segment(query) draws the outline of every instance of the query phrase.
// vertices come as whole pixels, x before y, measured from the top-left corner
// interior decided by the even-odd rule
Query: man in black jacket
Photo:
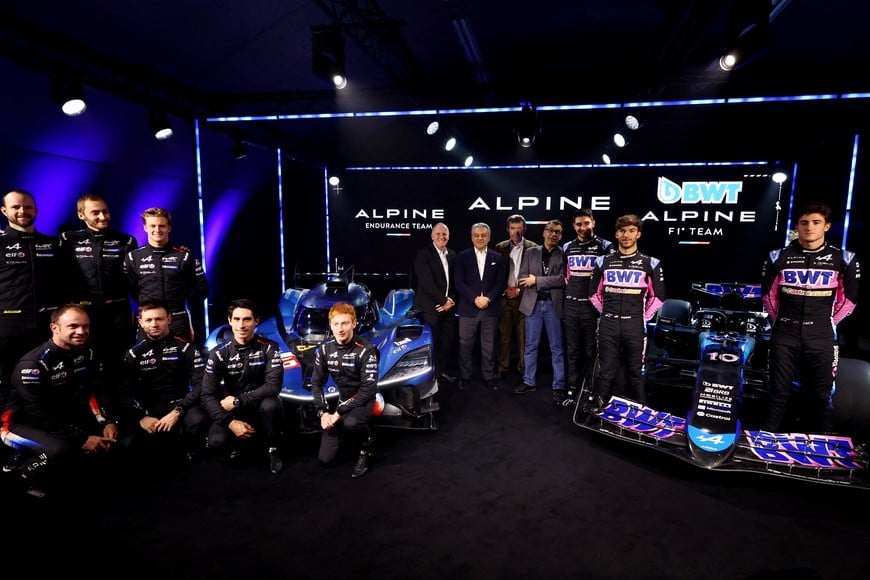
[[[38,211],[34,197],[26,190],[16,189],[4,194],[0,210],[9,222],[5,232],[0,232],[0,245],[5,249],[0,254],[0,411],[9,392],[8,380],[13,367],[22,355],[48,338],[49,317],[52,311],[62,303],[57,238],[37,232],[35,225]]]
[[[201,263],[185,247],[176,247],[171,244],[169,235],[172,230],[171,214],[163,208],[149,208],[142,213],[143,227],[148,236],[148,243],[128,253],[124,262],[124,268],[131,286],[131,294],[137,304],[157,300],[165,302],[170,310],[173,320],[171,328],[172,332],[194,342],[194,325],[190,322],[189,301],[206,299],[208,292],[208,283]],[[144,333],[140,332],[137,339],[144,339]]]
[[[455,378],[448,370],[448,356],[456,340],[455,295],[453,280],[455,252],[447,247],[449,239],[449,228],[443,223],[438,223],[433,227],[431,235],[432,243],[426,245],[417,252],[413,265],[415,280],[415,295],[414,308],[422,313],[423,320],[432,330],[435,376],[451,383]]]
[[[230,341],[211,350],[206,365],[201,394],[202,403],[209,413],[213,422],[209,430],[208,444],[211,449],[222,449],[231,439],[237,442],[248,441],[258,434],[257,427],[261,432],[267,450],[271,473],[279,473],[283,466],[278,447],[283,419],[283,406],[279,396],[283,381],[283,369],[278,343],[254,333],[259,321],[259,310],[253,301],[246,299],[232,300],[228,308],[228,319],[233,335]],[[230,454],[231,459],[239,456],[239,448],[235,445]]]
[[[47,469],[71,463],[78,455],[106,453],[115,447],[118,440],[118,430],[111,398],[107,396],[101,380],[100,364],[88,342],[89,322],[87,312],[80,305],[68,304],[55,309],[51,316],[51,339],[24,355],[15,366],[11,379],[15,392],[13,403],[3,416],[4,425],[0,432],[3,442],[23,455],[20,474],[31,481],[45,475]]]
[[[136,427],[130,429],[135,435],[138,446],[151,450],[162,456],[177,450],[192,458],[204,445],[211,417],[200,404],[200,397],[204,363],[198,348],[188,341],[170,332],[171,316],[164,304],[155,302],[142,304],[139,309],[139,323],[147,337],[127,351],[124,362],[126,373],[125,390],[125,412]]]
[[[76,208],[78,217],[86,227],[80,230],[62,232],[59,237],[60,254],[73,301],[86,307],[91,323],[91,340],[103,362],[104,370],[112,380],[120,380],[125,352],[134,342],[135,334],[129,294],[129,285],[123,266],[125,255],[138,246],[136,239],[131,235],[110,228],[111,215],[107,203],[102,197],[87,193],[78,199]]]
[[[351,436],[359,443],[360,452],[352,473],[353,478],[362,477],[368,470],[368,460],[372,453],[374,440],[370,425],[377,394],[379,352],[374,346],[355,332],[357,321],[354,307],[346,303],[337,303],[331,307],[328,317],[334,338],[323,343],[316,349],[312,381],[312,392],[323,431],[318,457],[322,466],[332,466],[338,456],[341,434]],[[331,412],[324,389],[330,374],[338,390],[338,401]]]

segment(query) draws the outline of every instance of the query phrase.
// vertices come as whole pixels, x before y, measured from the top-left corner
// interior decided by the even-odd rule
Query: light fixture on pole
[[[155,138],[159,140],[166,140],[173,136],[173,130],[168,121],[166,114],[158,111],[151,111],[149,114],[149,126]]]
[[[522,106],[515,130],[518,142],[523,148],[528,148],[533,145],[540,131],[540,126],[535,107],[531,103],[525,102]]]
[[[347,85],[345,62],[345,40],[338,29],[332,26],[312,27],[312,70],[316,76],[329,80],[338,89],[344,89]]]
[[[246,145],[241,139],[237,139],[233,146],[232,153],[234,159],[239,160],[244,159],[248,154],[248,150]]]
[[[87,108],[84,98],[84,91],[79,83],[68,80],[63,80],[59,79],[52,82],[51,91],[51,95],[53,100],[67,116],[78,116],[85,112]]]
[[[719,68],[727,72],[746,64],[759,55],[768,46],[769,26],[771,15],[771,3],[757,0],[735,0],[730,17],[728,35],[728,45],[719,58]]]

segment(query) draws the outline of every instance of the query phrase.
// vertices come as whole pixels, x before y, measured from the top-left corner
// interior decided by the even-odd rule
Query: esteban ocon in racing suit
[[[316,349],[312,380],[312,391],[314,402],[323,430],[318,458],[322,466],[329,466],[334,464],[339,452],[340,436],[342,432],[353,437],[360,447],[360,453],[352,473],[353,478],[362,476],[368,469],[368,459],[371,454],[374,441],[370,424],[376,400],[378,375],[379,352],[370,342],[355,333],[356,315],[353,307],[346,303],[337,303],[330,308],[329,319],[334,338],[323,343]],[[333,378],[339,397],[334,409],[331,413],[324,389],[329,375]]]
[[[805,423],[801,428],[807,432],[815,430],[829,431],[833,428],[830,400],[838,363],[836,326],[855,309],[861,268],[854,253],[833,246],[825,241],[825,234],[830,228],[831,209],[823,204],[812,204],[801,210],[797,225],[798,238],[784,248],[772,251],[764,263],[762,277],[762,303],[773,324],[770,346],[770,401],[763,429],[769,431],[778,431],[783,422],[796,374],[800,374],[802,386],[809,396]]]
[[[568,406],[574,403],[574,399],[585,385],[587,389],[591,388],[591,380],[597,350],[596,339],[599,314],[590,301],[590,281],[596,258],[614,250],[612,242],[605,240],[594,234],[595,221],[591,210],[583,208],[576,211],[573,218],[573,226],[577,234],[575,239],[564,244],[563,252],[567,266],[564,311],[564,330],[566,357],[567,392],[563,405]]]
[[[641,235],[642,222],[638,216],[631,214],[617,218],[616,235],[619,246],[617,251],[597,258],[592,275],[590,301],[601,314],[598,335],[598,373],[595,377],[593,407],[595,412],[602,411],[611,397],[620,367],[624,368],[628,395],[639,403],[646,403],[644,379],[642,373],[646,343],[646,324],[654,315],[664,301],[665,292],[662,268],[659,259],[638,252],[637,240]]]

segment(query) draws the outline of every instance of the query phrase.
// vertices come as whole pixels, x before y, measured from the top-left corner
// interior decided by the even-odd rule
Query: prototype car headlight
[[[379,380],[379,386],[383,387],[391,384],[407,382],[426,373],[431,371],[432,367],[431,345],[426,345],[408,352]]]

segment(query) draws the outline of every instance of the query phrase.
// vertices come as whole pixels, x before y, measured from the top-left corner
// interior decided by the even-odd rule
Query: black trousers
[[[332,428],[322,432],[318,458],[319,462],[325,466],[333,465],[337,460],[342,440],[353,440],[348,442],[356,445],[361,448],[371,443],[371,420],[374,404],[374,400],[367,405],[355,408],[343,415],[339,421]]]
[[[597,338],[599,314],[589,300],[581,301],[566,299],[564,306],[565,310],[564,319],[564,329],[566,368],[566,385],[578,391],[584,384],[590,389],[597,351]]]

